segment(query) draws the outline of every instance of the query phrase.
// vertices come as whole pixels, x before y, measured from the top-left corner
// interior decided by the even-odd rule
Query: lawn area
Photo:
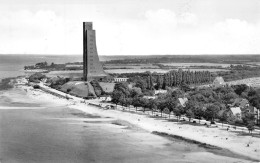
[[[101,82],[99,82],[100,85],[105,92],[113,92],[115,84],[115,83]]]

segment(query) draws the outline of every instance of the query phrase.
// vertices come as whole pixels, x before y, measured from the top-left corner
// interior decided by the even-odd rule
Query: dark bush
[[[33,74],[29,77],[29,81],[32,82],[34,82],[39,83],[41,79],[42,80],[44,78],[46,78],[46,76],[40,73],[35,73]]]
[[[33,88],[36,89],[40,89],[40,86],[38,85],[34,85]]]

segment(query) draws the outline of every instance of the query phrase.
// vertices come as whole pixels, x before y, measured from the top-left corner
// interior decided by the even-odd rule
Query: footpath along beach
[[[119,108],[115,110],[109,109],[105,109],[102,107],[97,107],[100,105],[106,105],[100,101],[102,100],[83,100],[82,98],[74,97],[42,85],[45,91],[40,90],[36,90],[29,86],[25,85],[26,81],[23,79],[19,79],[18,82],[17,88],[26,91],[28,96],[33,99],[40,99],[46,101],[62,104],[61,103],[65,104],[69,107],[75,109],[80,110],[89,114],[96,115],[113,118],[121,120],[126,121],[143,129],[149,132],[152,132],[159,135],[164,136],[170,139],[171,137],[184,139],[185,140],[199,144],[208,148],[225,149],[232,152],[234,156],[242,156],[245,158],[249,158],[256,161],[256,162],[260,161],[260,133],[256,134],[253,136],[249,135],[246,130],[242,131],[237,130],[230,128],[229,132],[226,127],[207,127],[204,125],[200,125],[186,122],[169,121],[168,119],[157,117],[151,117],[151,115],[145,114],[141,112],[136,113],[134,108],[132,108],[132,111],[127,111],[128,109]],[[54,95],[54,94],[62,96],[66,96],[72,99],[61,98]],[[226,153],[221,153],[224,155]]]

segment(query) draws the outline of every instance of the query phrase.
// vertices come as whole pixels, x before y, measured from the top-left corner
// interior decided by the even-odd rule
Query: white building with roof
[[[186,106],[186,102],[188,102],[188,100],[185,96],[185,98],[178,98],[179,102],[183,108],[184,107]]]
[[[128,79],[129,78],[114,78],[114,82],[126,82]]]
[[[154,93],[156,95],[161,93],[164,94],[162,93],[167,93],[167,90],[166,90],[158,89],[160,90],[155,90]]]
[[[223,78],[221,77],[216,77],[212,84],[214,88],[215,87],[221,87],[225,85],[226,84]]]
[[[233,115],[240,119],[242,118],[242,113],[240,107],[231,107],[230,109]]]

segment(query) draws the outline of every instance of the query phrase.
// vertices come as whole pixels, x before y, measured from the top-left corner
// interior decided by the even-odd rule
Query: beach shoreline
[[[193,140],[202,143],[217,147],[218,148],[226,149],[242,157],[250,159],[255,161],[259,161],[260,155],[260,138],[248,136],[239,135],[237,132],[227,131],[223,128],[207,128],[204,126],[196,126],[189,124],[184,124],[176,122],[170,122],[164,119],[160,118],[152,118],[147,115],[133,113],[125,111],[124,112],[117,110],[105,110],[97,107],[82,103],[83,99],[79,98],[67,100],[66,98],[55,97],[55,96],[41,90],[35,90],[31,87],[24,84],[18,83],[17,88],[22,90],[26,90],[27,95],[31,98],[40,99],[46,101],[50,101],[56,103],[62,103],[66,105],[71,108],[79,110],[89,114],[100,115],[105,117],[109,117],[125,121],[132,124],[137,126],[151,133],[161,133],[171,135],[179,136],[185,139]],[[87,103],[92,102],[99,104],[103,104],[96,100],[85,100]],[[248,143],[251,147],[246,147]]]

